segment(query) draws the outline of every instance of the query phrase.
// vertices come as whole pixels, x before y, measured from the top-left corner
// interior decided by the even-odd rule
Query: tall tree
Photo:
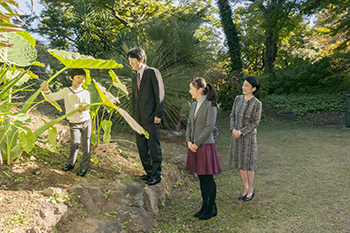
[[[264,61],[265,73],[271,73],[275,66],[276,57],[278,50],[278,45],[280,38],[280,34],[281,30],[285,30],[290,31],[294,29],[295,24],[301,22],[301,16],[298,21],[294,19],[299,16],[297,13],[300,7],[297,3],[297,0],[247,0],[252,3],[248,6],[252,10],[258,8],[262,13],[261,25],[265,31],[265,37],[264,48],[265,46]]]
[[[237,73],[238,74],[242,72],[242,64],[240,48],[240,43],[238,33],[235,25],[233,22],[232,16],[232,12],[231,8],[229,4],[229,0],[217,0],[218,7],[219,9],[222,26],[225,34],[226,35],[226,39],[229,50],[229,55],[231,60],[230,64],[231,68],[231,72]]]
[[[333,37],[341,35],[343,41],[337,46],[336,50],[340,51],[350,47],[350,11],[349,13],[350,5],[350,0],[310,0],[304,2],[302,10],[309,15],[317,13],[321,11],[323,15],[322,14],[323,19],[319,22],[321,26],[325,27],[330,31],[329,36]]]

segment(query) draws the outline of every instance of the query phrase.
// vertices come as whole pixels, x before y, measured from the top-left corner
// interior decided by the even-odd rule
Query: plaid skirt
[[[211,143],[213,144],[203,144],[199,146],[196,153],[195,153],[188,149],[187,157],[186,170],[187,170],[192,173],[196,173],[198,175],[213,175],[222,172],[221,166],[218,157],[216,150],[215,143]]]

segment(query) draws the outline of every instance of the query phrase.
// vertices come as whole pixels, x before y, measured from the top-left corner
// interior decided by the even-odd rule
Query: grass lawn
[[[198,178],[184,171],[182,183],[173,187],[165,205],[161,209],[159,216],[157,218],[158,226],[150,232],[350,232],[350,221],[349,216],[350,206],[349,183],[350,171],[350,131],[339,128],[318,127],[302,125],[298,123],[287,121],[261,121],[258,131],[258,147],[259,145],[258,169],[255,174],[255,195],[253,200],[249,202],[244,202],[236,200],[244,190],[237,170],[225,164],[230,143],[229,120],[229,113],[223,112],[218,115],[217,125],[220,133],[217,146],[223,172],[215,176],[218,189],[217,196],[218,216],[207,221],[202,221],[191,216],[200,209],[201,201]]]

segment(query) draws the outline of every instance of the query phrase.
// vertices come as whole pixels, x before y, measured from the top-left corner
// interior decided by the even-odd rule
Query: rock
[[[34,210],[34,213],[35,217],[34,218],[36,222],[42,226],[42,230],[45,231],[51,231],[56,225],[56,224],[62,220],[66,220],[67,215],[68,211],[68,207],[66,205],[62,204],[54,205],[45,201],[41,201]],[[35,230],[34,228],[31,230]],[[32,231],[35,232],[37,231]]]
[[[124,173],[123,173],[119,175],[118,178],[119,179],[123,180],[126,179],[131,180],[131,177],[128,175]]]
[[[180,154],[182,155],[177,155],[171,158],[170,161],[171,163],[175,165],[181,170],[185,170],[187,159],[187,154]]]
[[[43,189],[43,194],[47,196],[51,196],[55,193],[57,193],[61,194],[62,192],[63,191],[59,188],[56,188],[50,187],[48,188],[44,190]]]
[[[83,180],[79,183],[72,186],[69,191],[76,194],[78,196],[78,200],[83,204],[88,214],[94,215],[98,215],[102,213],[102,207],[105,203],[104,192],[102,188],[92,181],[91,181],[87,179],[81,179]]]
[[[124,223],[125,222],[132,223],[139,228],[145,231],[150,229],[154,227],[157,223],[152,213],[142,208],[123,206],[125,207],[119,207],[121,208],[115,210],[114,213],[119,221],[120,222]]]
[[[115,203],[124,205],[126,206],[141,207],[144,205],[143,188],[140,184],[132,182],[127,182],[123,180],[118,179],[115,181],[110,183],[107,188],[111,191],[109,197],[111,201]]]
[[[115,215],[120,222],[130,222],[140,229],[145,230],[149,229],[155,226],[156,222],[152,213],[144,209],[145,201],[143,188],[140,184],[133,182],[129,182],[118,179],[116,181],[112,182],[104,189],[92,181],[87,180],[84,178],[78,183],[72,186],[69,191],[78,195],[78,200],[83,204],[84,208],[89,216],[95,216],[106,213],[111,213]],[[95,232],[113,232],[115,231],[97,231]],[[159,190],[161,190],[164,185],[160,185]],[[90,227],[88,228],[84,227],[83,229],[90,229]],[[96,231],[87,231],[91,233]]]
[[[157,193],[159,200],[160,200],[164,203],[165,203],[166,197],[166,195],[168,191],[168,187],[166,183],[162,180],[161,182],[155,185],[149,186],[147,186]]]
[[[181,174],[179,170],[171,169],[164,169],[163,174],[162,173],[163,178],[166,183],[173,183],[178,181],[181,180]]]
[[[35,226],[31,229],[30,229],[29,233],[41,233],[41,231],[39,227],[37,226]]]
[[[108,221],[104,222],[104,221],[91,218],[87,218],[79,221],[74,224],[74,228],[72,228],[66,233],[75,233],[78,228],[80,233],[120,233],[124,232],[121,225],[118,221]]]
[[[148,186],[147,185],[144,189],[145,201],[146,209],[151,211],[155,216],[158,215],[159,211],[158,204],[159,204],[159,200],[156,192]]]

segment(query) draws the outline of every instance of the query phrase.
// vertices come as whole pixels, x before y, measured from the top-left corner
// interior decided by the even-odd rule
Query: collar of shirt
[[[85,90],[81,87],[77,88],[73,86],[71,86],[70,89],[75,93],[82,92],[80,91]]]
[[[145,64],[141,64],[142,66],[141,70],[137,73],[140,73],[140,80],[142,80],[143,73],[146,66]]]

